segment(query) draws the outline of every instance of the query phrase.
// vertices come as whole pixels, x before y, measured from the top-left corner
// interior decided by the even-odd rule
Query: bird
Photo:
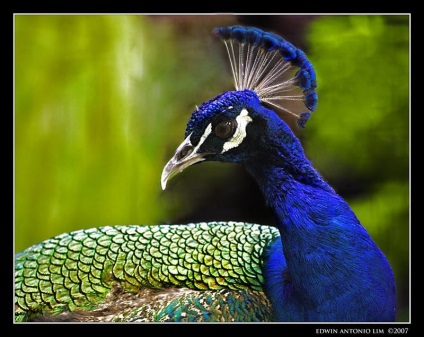
[[[196,107],[187,123],[183,141],[163,169],[160,183],[164,191],[172,178],[192,165],[214,161],[241,165],[255,180],[266,204],[274,214],[275,226],[236,221],[223,221],[174,224],[105,226],[60,234],[15,254],[15,321],[148,322],[388,322],[396,320],[396,283],[390,264],[347,203],[318,172],[307,157],[300,141],[283,116],[293,119],[299,129],[303,129],[317,107],[317,78],[314,67],[304,52],[276,33],[249,26],[235,25],[214,28],[212,33],[222,41],[227,51],[235,88],[224,92]]]

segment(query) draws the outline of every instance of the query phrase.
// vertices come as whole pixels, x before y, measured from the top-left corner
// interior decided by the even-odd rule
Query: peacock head
[[[184,140],[164,168],[161,179],[162,188],[165,189],[168,180],[191,165],[205,161],[244,162],[262,150],[266,150],[266,146],[261,148],[261,144],[269,144],[270,137],[275,136],[275,128],[292,135],[289,127],[276,114],[280,112],[287,113],[297,119],[298,125],[303,128],[317,104],[316,81],[314,69],[302,51],[277,35],[249,27],[232,26],[214,29],[214,33],[224,42],[227,49],[235,82],[236,91],[227,91],[204,103],[194,111],[187,124]]]

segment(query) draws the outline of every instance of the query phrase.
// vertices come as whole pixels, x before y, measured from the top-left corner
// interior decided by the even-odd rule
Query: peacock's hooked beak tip
[[[192,165],[201,161],[205,160],[204,155],[197,152],[198,148],[195,148],[191,143],[190,138],[190,134],[184,141],[177,149],[174,155],[168,162],[165,166],[162,172],[161,179],[161,186],[164,191],[168,181],[173,177],[184,170],[186,168]]]

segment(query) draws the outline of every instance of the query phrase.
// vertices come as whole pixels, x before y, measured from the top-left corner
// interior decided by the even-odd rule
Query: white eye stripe
[[[196,147],[194,148],[193,152],[196,152],[199,148],[204,142],[211,132],[212,130],[212,124],[210,123],[205,130],[204,134],[201,137]],[[191,137],[191,134],[190,135]]]
[[[248,115],[248,111],[245,109],[243,109],[240,114],[236,117],[237,124],[237,128],[232,138],[223,145],[223,149],[221,153],[221,154],[227,151],[240,145],[243,141],[246,136],[246,130],[247,124],[251,122],[252,118]]]

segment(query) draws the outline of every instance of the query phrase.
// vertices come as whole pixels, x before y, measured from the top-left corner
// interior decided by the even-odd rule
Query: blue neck
[[[257,160],[245,163],[245,167],[257,181],[265,197],[267,203],[273,210],[276,216],[282,242],[276,242],[268,253],[264,273],[266,282],[266,291],[274,308],[277,321],[393,321],[395,316],[395,291],[394,278],[387,260],[362,226],[347,204],[320,176],[312,167],[304,155],[299,142],[294,136],[289,138],[286,132],[282,139],[286,142],[278,146],[278,137],[273,138],[274,143],[266,152],[266,158],[260,158],[260,165],[255,164]],[[273,140],[265,140],[268,145]]]

